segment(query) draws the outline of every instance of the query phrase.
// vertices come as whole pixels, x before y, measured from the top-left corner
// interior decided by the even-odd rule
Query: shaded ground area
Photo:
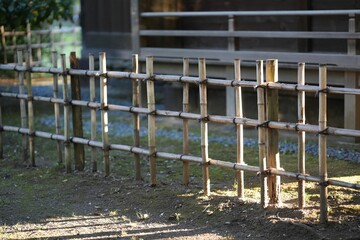
[[[200,184],[201,179],[193,179],[189,188],[174,182],[164,176],[157,187],[150,187],[143,181],[135,182],[129,177],[113,177],[103,178],[101,174],[85,173],[64,174],[60,169],[46,167],[29,169],[17,166],[10,158],[1,161],[0,216],[0,239],[7,239],[356,239],[360,236],[359,193],[339,189],[339,194],[347,194],[348,198],[330,199],[332,206],[336,202],[344,208],[337,208],[331,213],[329,225],[319,225],[317,217],[319,207],[313,206],[299,211],[290,202],[292,197],[286,193],[288,188],[296,187],[291,185],[285,186],[285,205],[279,209],[262,209],[256,200],[249,198],[243,202],[235,196],[235,191],[224,184],[213,185],[213,193],[211,197],[203,197]],[[246,195],[256,197],[258,189],[247,189]],[[309,186],[310,192],[314,190]]]

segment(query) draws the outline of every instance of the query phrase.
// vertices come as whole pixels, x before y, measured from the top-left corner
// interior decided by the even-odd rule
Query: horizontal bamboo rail
[[[319,74],[321,85],[317,86],[305,85],[304,65],[299,64],[299,84],[289,84],[274,82],[264,82],[262,61],[257,61],[257,82],[241,80],[240,73],[240,60],[235,61],[235,80],[210,79],[206,77],[206,70],[205,59],[199,59],[199,77],[189,77],[185,60],[184,76],[170,75],[155,75],[152,62],[152,58],[148,58],[147,73],[127,72],[107,71],[105,53],[100,53],[100,70],[95,70],[93,65],[94,59],[90,60],[90,70],[72,69],[67,69],[65,63],[65,56],[61,55],[61,68],[54,67],[31,67],[28,59],[25,67],[20,60],[17,65],[9,64],[0,64],[0,70],[14,71],[27,76],[28,94],[24,94],[20,87],[20,93],[0,92],[1,97],[25,100],[30,108],[29,112],[28,127],[1,126],[0,131],[16,132],[28,137],[30,141],[30,157],[34,158],[34,136],[63,142],[65,146],[64,157],[67,172],[71,172],[70,144],[81,144],[89,147],[102,149],[106,175],[110,174],[109,150],[117,150],[133,153],[135,158],[141,154],[150,158],[151,185],[156,185],[156,158],[174,159],[185,163],[192,162],[201,165],[203,170],[203,178],[204,194],[210,194],[210,185],[209,166],[216,166],[235,170],[239,173],[243,171],[257,172],[261,179],[261,202],[264,207],[268,204],[268,186],[270,177],[283,176],[294,178],[299,182],[299,206],[304,206],[304,181],[316,182],[321,184],[321,222],[327,222],[327,186],[332,185],[356,189],[360,189],[360,184],[346,182],[328,178],[327,173],[326,143],[327,135],[360,137],[360,130],[345,129],[326,126],[326,95],[330,93],[360,95],[360,89],[332,87],[326,86],[326,67],[321,65]],[[268,163],[266,154],[269,150],[269,144],[265,144],[272,131],[268,130],[282,130],[298,132],[304,145],[304,132],[317,134],[319,138],[319,176],[310,176],[306,174],[304,169],[305,159],[299,159],[299,172],[295,173],[280,169],[277,163]],[[227,161],[212,159],[208,152],[208,122],[234,124],[237,128],[237,142],[241,144],[242,136],[239,126],[257,127],[259,136],[259,166],[247,166],[242,159],[242,147],[238,148],[236,161]],[[187,148],[188,143],[184,142],[182,154],[157,151],[155,137],[157,116],[179,118],[185,120],[198,120],[201,124],[201,156],[192,156]],[[258,119],[244,118],[241,113],[241,105],[238,105],[238,113],[234,116],[209,115],[207,111],[207,86],[233,87],[237,94],[237,102],[242,105],[240,88],[252,88],[257,91],[258,99]],[[131,113],[137,119],[139,114],[148,115],[148,144],[147,148],[140,147],[139,140],[134,141],[134,146],[109,142],[108,131],[108,111],[119,111]],[[133,88],[133,106],[128,106],[109,104],[107,96],[107,78],[123,78],[138,83],[143,80],[147,84],[148,104],[146,108],[140,107],[139,102],[139,90],[136,83]],[[269,100],[269,93],[275,90],[294,91],[298,93],[299,99],[298,123],[290,123],[277,121],[276,116],[271,121],[265,110],[271,107],[264,104],[272,104]],[[52,133],[35,130],[32,115],[34,101],[48,102],[56,105],[62,105],[64,109],[64,135],[60,134],[59,126],[56,127],[56,132]],[[96,129],[94,126],[97,116],[92,116],[92,133],[90,139],[70,135],[70,106],[77,106],[90,109],[93,115],[94,110],[101,110],[102,140],[98,142],[95,138]],[[180,83],[185,87],[182,111],[158,110],[155,106],[155,96],[154,81]],[[57,76],[61,76],[63,81],[63,99],[56,94],[52,97],[32,96],[31,76],[33,72],[47,73],[54,77],[54,87],[57,91]],[[78,100],[71,100],[68,95],[68,89],[67,82],[68,76],[85,76],[90,78],[91,95],[90,101]],[[303,112],[304,108],[303,97],[306,92],[314,93],[320,97],[321,119],[319,116],[319,125],[305,124]],[[197,85],[199,89],[201,108],[200,113],[193,113],[188,111],[188,84]],[[94,78],[100,78],[100,103],[95,101],[95,95]],[[275,65],[266,69],[267,78],[278,79]],[[239,177],[240,186],[239,196],[243,195],[243,180]],[[96,170],[95,151],[92,151],[93,170]],[[136,171],[137,179],[141,179],[140,170],[137,166]],[[133,129],[135,134],[139,134],[139,125]],[[188,176],[183,179],[184,184],[188,183]],[[184,141],[188,141],[187,132],[184,136]],[[138,124],[139,120],[135,119],[134,124]],[[59,119],[58,113],[54,119]],[[275,153],[278,150],[274,144]],[[185,168],[184,175],[188,175]],[[300,150],[304,151],[303,144]],[[30,162],[35,165],[34,159]]]

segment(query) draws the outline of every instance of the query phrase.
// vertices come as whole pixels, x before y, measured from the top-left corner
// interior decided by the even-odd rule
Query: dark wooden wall
[[[130,0],[81,0],[81,24],[83,28],[83,40],[85,48],[102,49],[131,49],[131,35]],[[348,0],[344,1],[332,0],[220,0],[139,0],[140,11],[204,11],[269,10],[320,10],[343,9],[360,9],[360,0]],[[235,30],[296,31],[348,31],[348,18],[343,16],[337,17],[291,17],[235,17]],[[236,39],[236,49],[246,50],[313,52],[346,52],[346,40],[325,40],[267,39]],[[213,18],[151,18],[141,19],[141,29],[158,29],[211,30],[227,30],[227,18],[215,17]],[[148,37],[141,40],[142,47],[170,47],[227,49],[227,38],[182,38]]]

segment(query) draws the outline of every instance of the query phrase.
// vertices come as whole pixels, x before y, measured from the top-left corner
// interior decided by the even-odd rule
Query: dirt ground
[[[201,187],[201,179],[192,179],[190,186],[184,186],[176,182],[167,181],[165,176],[156,187],[151,187],[144,181],[135,181],[128,177],[119,177],[113,176],[105,178],[102,174],[80,173],[66,174],[57,169],[36,168],[26,169],[14,165],[5,159],[0,163],[1,167],[0,174],[2,185],[0,189],[0,239],[163,239],[360,239],[360,214],[358,210],[345,214],[340,213],[330,215],[329,224],[318,224],[318,206],[311,206],[299,211],[293,204],[288,203],[277,209],[262,209],[256,199],[239,200],[232,189],[228,189],[225,184],[212,185],[213,191],[211,197],[203,197]],[[358,202],[360,193],[355,193]]]

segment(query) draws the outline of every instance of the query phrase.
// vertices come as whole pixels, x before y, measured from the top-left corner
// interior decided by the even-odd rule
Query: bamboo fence
[[[30,51],[31,60],[33,64],[38,65],[44,65],[44,49],[49,49],[52,51],[58,50],[58,51],[62,52],[66,46],[79,47],[81,46],[81,42],[75,39],[79,39],[78,34],[81,33],[81,27],[70,27],[54,28],[37,30],[33,30],[30,24],[27,24],[25,31],[16,31],[18,30],[7,31],[4,26],[0,26],[1,49],[3,53],[2,59],[2,63],[10,63],[13,59],[13,63],[17,63],[18,59],[17,50],[26,50]],[[64,40],[66,35],[72,35],[73,41]]]
[[[34,149],[35,151],[34,138],[39,137],[54,140],[58,143],[64,143],[64,155],[61,145],[57,148],[60,162],[63,154],[66,171],[72,172],[72,162],[70,154],[71,144],[82,144],[92,148],[91,157],[93,171],[97,171],[96,149],[100,148],[103,152],[104,170],[106,176],[110,175],[110,151],[117,150],[134,153],[136,179],[141,180],[140,155],[148,156],[150,168],[150,185],[155,186],[157,182],[156,175],[156,159],[161,158],[183,161],[183,184],[189,184],[189,162],[201,164],[203,176],[203,190],[205,195],[210,195],[210,184],[209,167],[216,166],[236,170],[239,197],[244,197],[244,171],[256,172],[260,177],[261,206],[276,205],[280,202],[280,175],[298,180],[298,203],[301,208],[305,206],[305,181],[316,182],[320,184],[320,222],[328,222],[327,186],[332,185],[348,188],[360,189],[360,184],[346,182],[328,178],[327,169],[327,135],[360,137],[360,130],[336,128],[327,126],[326,116],[327,108],[326,102],[327,94],[345,94],[360,95],[359,89],[333,87],[327,86],[326,65],[319,66],[319,86],[305,85],[305,63],[298,64],[298,84],[287,84],[278,82],[277,69],[277,60],[266,60],[266,82],[264,82],[264,68],[262,60],[256,61],[256,82],[241,80],[240,59],[234,60],[234,79],[228,80],[206,78],[206,60],[201,57],[198,61],[198,77],[189,76],[189,59],[183,60],[183,75],[154,75],[153,57],[146,57],[146,73],[138,73],[138,56],[133,56],[133,72],[107,71],[105,53],[99,53],[99,70],[95,70],[93,54],[89,56],[89,70],[66,68],[65,54],[61,54],[61,68],[56,67],[57,54],[53,53],[53,67],[42,67],[30,66],[29,53],[25,52],[25,67],[21,60],[16,64],[0,64],[0,70],[17,71],[20,80],[18,93],[0,92],[0,97],[19,99],[21,107],[27,102],[28,115],[21,111],[22,122],[20,127],[15,126],[1,125],[0,138],[1,154],[4,142],[1,137],[2,131],[18,133],[28,138],[28,143],[23,145],[23,151],[29,154],[29,165],[35,165]],[[235,124],[237,135],[237,158],[232,162],[209,158],[208,147],[208,122]],[[156,151],[156,116],[173,117],[182,119],[184,128],[183,151],[179,153],[171,153]],[[208,115],[207,90],[208,86],[233,87],[236,94],[236,109],[235,116]],[[133,114],[134,145],[126,145],[118,143],[110,143],[108,134],[109,122],[108,111],[121,111]],[[277,130],[282,130],[298,132],[298,172],[290,172],[280,168],[277,134]],[[183,102],[182,111],[156,110],[154,81],[176,83],[183,85]],[[108,78],[121,78],[133,81],[133,99],[132,106],[117,105],[108,103],[107,88]],[[278,90],[292,91],[298,93],[298,123],[279,122],[277,118],[278,104]],[[34,129],[33,108],[33,101],[54,103],[56,128],[54,134]],[[90,108],[91,114],[91,138],[87,139],[81,136],[72,136],[70,132],[70,109],[73,106]],[[243,158],[243,125],[258,128],[259,166],[248,166]],[[305,132],[317,134],[319,142],[319,176],[308,176],[305,171]],[[54,97],[32,96],[31,72],[53,74],[54,84]],[[68,89],[68,76],[81,76],[89,78],[90,90],[90,101],[70,99]],[[256,88],[258,119],[243,118],[241,88]],[[305,102],[304,97],[306,92],[315,93],[319,96],[319,125],[305,124]],[[199,120],[201,129],[201,156],[194,156],[189,153],[188,120]],[[189,85],[197,85],[199,90],[200,113],[189,112]],[[139,114],[148,115],[148,148],[140,147],[139,134],[140,123]],[[147,99],[147,108],[140,107],[140,81],[146,81]],[[96,141],[96,109],[101,111],[101,141]],[[95,102],[95,78],[100,78],[100,102]],[[63,105],[64,115],[63,135],[61,133],[59,112],[56,108]],[[63,98],[59,98],[57,76],[62,76]],[[27,76],[27,94],[23,90],[23,75]],[[21,50],[17,56],[22,59]]]

